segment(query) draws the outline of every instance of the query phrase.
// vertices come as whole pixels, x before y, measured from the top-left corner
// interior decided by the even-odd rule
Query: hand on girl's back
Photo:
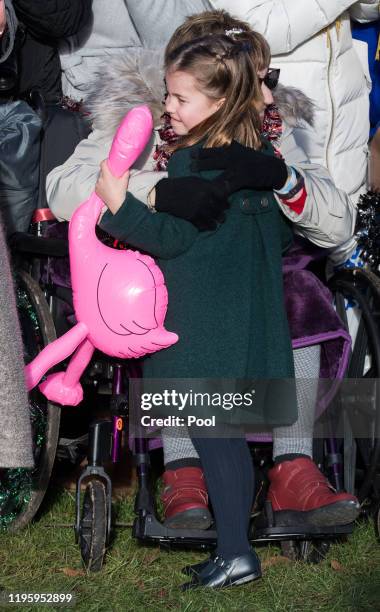
[[[189,221],[201,231],[208,231],[215,230],[218,224],[224,221],[224,211],[229,207],[228,196],[224,189],[224,183],[221,181],[212,181],[197,177],[192,176],[188,177],[168,178],[159,180],[156,186],[156,192],[155,207],[157,212],[165,212],[177,217],[185,219]]]
[[[193,151],[191,169],[192,171],[225,170],[223,177],[229,186],[229,194],[242,189],[280,189],[285,185],[288,175],[288,170],[284,160],[272,155],[267,155],[252,148],[243,146],[234,140],[229,147],[205,148]]]
[[[95,190],[96,193],[114,215],[125,201],[129,180],[129,171],[125,172],[120,178],[114,176],[109,169],[107,160],[103,160],[100,165],[100,172],[96,183]]]

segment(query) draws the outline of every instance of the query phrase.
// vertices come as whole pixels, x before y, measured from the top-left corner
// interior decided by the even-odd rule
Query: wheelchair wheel
[[[34,517],[41,504],[48,486],[54,461],[59,434],[60,408],[48,402],[38,389],[34,389],[29,395],[29,409],[32,427],[33,449],[35,465],[33,469],[17,468],[1,470],[0,487],[0,527],[13,532],[25,527]],[[37,282],[32,279],[30,275],[23,271],[18,271],[16,279],[16,297],[18,313],[22,333],[25,363],[30,362],[47,344],[55,339],[55,329],[45,297]]]
[[[324,560],[330,548],[330,542],[326,540],[289,540],[281,542],[281,551],[284,556],[294,561],[303,561],[310,564],[318,564]]]
[[[345,315],[343,298],[357,304],[360,310],[360,321],[351,356],[347,377],[353,379],[365,379],[369,382],[361,407],[355,407],[356,412],[355,417],[360,417],[368,425],[366,437],[355,435],[349,411],[344,410],[344,461],[345,489],[357,495],[361,504],[369,499],[375,490],[380,471],[380,309],[380,277],[372,271],[361,269],[354,269],[340,271],[330,282],[331,289],[335,292],[338,312],[344,321]]]
[[[85,566],[88,571],[96,572],[101,570],[106,550],[107,530],[107,510],[106,489],[104,483],[99,480],[91,480],[87,485],[84,494],[79,536],[79,542],[82,559]]]

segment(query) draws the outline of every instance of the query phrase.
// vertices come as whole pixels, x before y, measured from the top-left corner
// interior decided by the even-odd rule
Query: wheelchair
[[[349,378],[371,380],[370,390],[373,394],[356,409],[355,419],[364,417],[371,430],[366,438],[356,439],[351,424],[352,410],[343,397],[338,397],[336,402],[343,422],[342,438],[338,440],[332,437],[317,441],[315,457],[320,467],[329,477],[338,491],[344,489],[358,496],[364,512],[373,514],[378,526],[380,509],[380,459],[379,455],[380,421],[379,397],[380,337],[380,278],[371,271],[355,269],[336,274],[330,282],[330,289],[335,293],[338,310],[343,321],[345,317],[344,300],[355,299],[360,306],[362,315],[347,374]],[[108,460],[117,461],[120,453],[120,436],[122,431],[128,431],[129,401],[123,393],[123,384],[128,376],[137,379],[140,375],[137,364],[115,364],[111,402],[111,419],[94,422],[90,425],[88,464],[77,482],[75,532],[85,566],[94,572],[101,568],[105,551],[111,535],[111,482],[103,466]],[[251,440],[252,456],[259,473],[257,487],[262,493],[251,521],[250,540],[256,543],[280,543],[283,554],[293,559],[316,563],[324,558],[332,540],[343,539],[353,531],[353,525],[325,528],[277,525],[269,502],[263,502],[266,482],[265,472],[270,460],[270,437]],[[137,473],[138,485],[134,509],[136,516],[132,530],[133,536],[141,543],[172,547],[212,548],[216,543],[216,532],[213,526],[207,531],[166,528],[158,518],[149,452],[151,442],[142,436],[133,439],[133,458]],[[81,508],[81,488],[84,481],[86,485],[84,500]],[[370,368],[364,367],[370,359]]]
[[[345,406],[344,397],[340,398],[344,425],[342,437],[336,439],[332,436],[317,442],[315,459],[320,468],[327,474],[337,490],[345,489],[357,494],[365,511],[374,515],[377,525],[380,520],[380,409],[379,405],[380,363],[380,278],[371,271],[355,269],[336,274],[328,284],[336,297],[338,311],[345,320],[344,301],[355,300],[359,303],[362,315],[352,352],[347,376],[354,379],[365,378],[376,381],[370,388],[370,395],[360,408],[370,424],[369,438],[358,439],[352,426],[352,406]],[[76,490],[75,535],[85,567],[92,572],[101,570],[112,531],[112,484],[106,465],[119,461],[122,450],[122,439],[128,439],[129,407],[128,379],[140,377],[138,362],[119,362],[96,353],[85,375],[85,388],[90,394],[103,380],[112,389],[109,403],[110,417],[94,421],[90,425],[86,447],[88,462],[78,480]],[[19,261],[16,273],[17,300],[27,363],[49,342],[66,330],[62,328],[62,304],[70,307],[70,290],[55,283],[51,271],[53,263],[67,256],[67,240],[60,238],[50,238],[42,235],[46,217],[37,214],[34,234],[13,236],[12,245]],[[19,470],[17,487],[13,486],[13,476],[8,469],[3,479],[9,483],[7,504],[0,512],[0,524],[14,531],[25,526],[37,513],[47,489],[56,453],[60,453],[59,430],[60,408],[49,403],[37,389],[30,394],[30,407],[36,463],[34,471]],[[134,508],[136,516],[132,530],[134,537],[141,543],[170,547],[181,546],[211,549],[216,543],[216,530],[212,527],[205,531],[166,528],[158,518],[149,450],[155,444],[138,435],[131,443],[138,484]],[[262,496],[251,522],[250,537],[253,542],[279,542],[286,556],[316,563],[323,559],[331,541],[346,537],[353,529],[353,524],[323,529],[276,525],[272,509]],[[258,488],[265,490],[265,473],[269,463],[271,439],[253,440],[252,454],[260,475]]]

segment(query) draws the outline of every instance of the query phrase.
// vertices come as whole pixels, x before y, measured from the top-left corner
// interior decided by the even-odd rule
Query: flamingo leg
[[[94,346],[88,339],[84,339],[77,349],[70,361],[67,370],[50,374],[44,382],[39,385],[40,391],[51,401],[64,405],[69,405],[76,406],[83,400],[83,389],[80,383],[80,377],[90,361],[94,351]]]
[[[64,385],[68,387],[73,387],[79,383],[80,378],[90,361],[95,350],[93,344],[86,338],[77,349],[70,361],[64,376],[63,381]]]
[[[79,323],[65,334],[44,348],[36,357],[36,358],[25,367],[25,379],[28,392],[34,388],[49,369],[66,358],[75,351],[75,350],[86,337],[88,332],[87,326],[83,323]]]
[[[94,351],[94,346],[88,339],[84,339],[77,349],[70,362],[66,371],[62,371],[50,374],[44,382],[39,385],[40,391],[51,401],[64,405],[69,405],[76,406],[83,400],[83,389],[80,383],[80,377],[90,361]]]

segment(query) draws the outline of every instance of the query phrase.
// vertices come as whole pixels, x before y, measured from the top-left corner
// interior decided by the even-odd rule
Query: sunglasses
[[[277,87],[279,80],[280,73],[280,69],[269,69],[265,77],[263,78],[259,78],[259,80],[260,86],[263,82],[268,88],[268,89],[273,90]]]

